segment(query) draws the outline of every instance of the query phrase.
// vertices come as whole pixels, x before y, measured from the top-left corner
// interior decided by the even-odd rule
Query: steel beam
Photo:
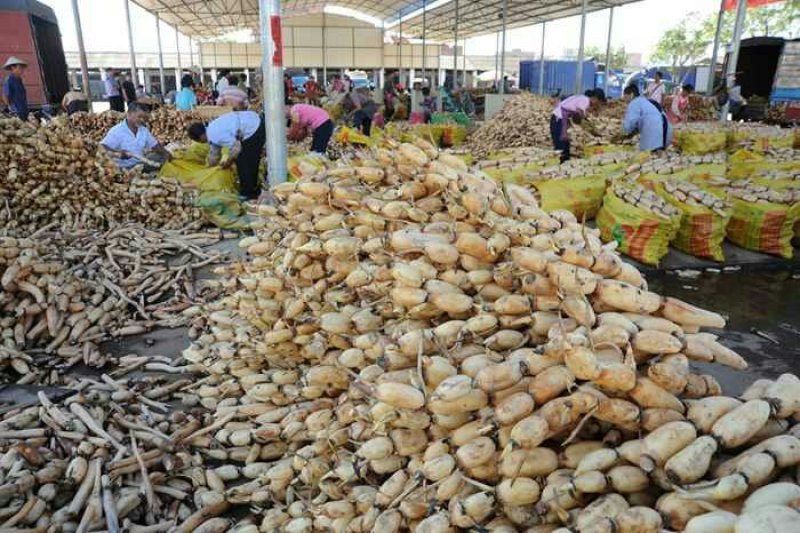
[[[129,51],[131,70],[131,74],[134,86],[138,85],[138,78],[135,57],[134,42],[131,22],[129,0],[123,0],[127,25],[129,47]]]
[[[708,95],[712,95],[714,88],[714,79],[716,71],[716,65],[721,35],[724,13],[724,6],[725,0],[721,0],[717,19],[717,23],[711,57],[709,77],[707,85],[707,91]]]
[[[399,83],[405,87],[406,84],[403,81],[402,41],[402,9],[399,13],[399,33],[398,44],[399,48],[398,53],[398,71]]]
[[[455,89],[457,85],[458,69],[457,55],[458,41],[459,19],[459,0],[455,0],[455,12],[454,35],[453,60],[453,68],[452,89]]]
[[[502,41],[500,55],[500,94],[505,94],[505,81],[503,77],[505,62],[505,48],[506,44],[507,22],[508,0],[503,0],[502,9]]]
[[[182,77],[182,73],[181,54],[180,49],[179,34],[177,26],[174,26],[175,32],[175,36],[177,59],[177,71],[179,74],[176,80],[176,89],[180,89],[180,78]]]
[[[322,63],[323,77],[321,81],[321,85],[325,91],[327,89],[327,65],[326,42],[326,16],[323,10],[322,17]],[[321,80],[317,80],[318,82]]]
[[[540,65],[538,85],[538,90],[539,94],[544,95],[544,75],[545,61],[544,57],[546,25],[546,23],[542,23],[542,36],[541,40],[540,61]]]
[[[82,88],[89,101],[91,111],[91,92],[87,58],[83,39],[82,28],[78,4],[78,0],[72,0],[72,7],[77,36],[80,61],[82,78]]]
[[[161,40],[160,21],[160,16],[158,12],[155,12],[155,17],[157,29],[157,44],[158,48],[159,68],[160,91],[162,96],[165,94],[165,81],[164,66],[162,44]]]
[[[582,0],[581,14],[580,37],[576,69],[576,79],[575,94],[583,94],[583,73],[584,51],[585,40],[586,20],[588,0]]]
[[[733,38],[729,55],[728,54],[726,69],[726,87],[729,89],[735,85],[735,81],[742,34],[743,32],[746,15],[747,5],[747,0],[738,0]],[[722,120],[727,120],[729,105],[727,102],[723,109]]]
[[[423,21],[422,44],[423,47],[422,52],[422,65],[423,79],[426,80],[427,85],[427,34],[426,32],[427,28],[427,20],[426,16],[427,6],[427,0],[423,0]]]
[[[611,43],[613,24],[614,11],[614,7],[612,6],[609,11],[609,19],[608,28],[607,43],[605,63],[604,92],[607,96],[608,92],[609,76],[611,58]]]
[[[286,119],[284,105],[283,57],[283,44],[281,32],[281,0],[259,0],[260,14],[264,108],[266,127],[266,144],[268,175],[269,185],[273,186],[287,181],[287,158]]]

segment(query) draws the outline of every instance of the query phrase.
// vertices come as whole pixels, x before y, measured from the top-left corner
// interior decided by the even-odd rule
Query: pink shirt
[[[564,114],[573,115],[577,113],[585,115],[590,106],[591,102],[589,98],[584,95],[576,95],[567,98],[560,102],[554,109],[553,114],[559,119],[563,119],[565,118]]]
[[[291,109],[292,120],[304,127],[315,129],[331,119],[329,115],[324,109],[315,106],[304,104],[294,104]]]

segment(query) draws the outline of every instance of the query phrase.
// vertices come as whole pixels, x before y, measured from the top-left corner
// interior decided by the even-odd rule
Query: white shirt
[[[656,102],[661,105],[663,101],[664,91],[665,91],[663,82],[656,84],[655,82],[651,82],[648,86],[646,92],[648,98]]]
[[[229,83],[226,77],[221,77],[217,82],[216,86],[216,90],[221,93],[223,90],[229,87]]]
[[[237,134],[239,134],[239,139],[243,141],[255,134],[260,125],[260,119],[259,114],[253,111],[236,111],[222,115],[210,123],[206,129],[206,133],[209,143],[213,145],[231,148],[237,140]]]
[[[119,86],[116,80],[109,78],[104,79],[105,97],[120,96]]]
[[[125,151],[140,156],[144,156],[145,152],[157,146],[158,142],[145,126],[139,126],[135,135],[128,126],[127,119],[111,128],[101,142],[101,144],[115,151]],[[118,165],[123,168],[129,168],[134,166],[140,162],[135,159],[122,159],[114,158]]]

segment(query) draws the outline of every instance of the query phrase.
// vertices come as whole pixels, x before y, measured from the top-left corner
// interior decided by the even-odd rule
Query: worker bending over
[[[148,151],[162,157],[165,160],[171,160],[171,154],[164,148],[143,124],[147,114],[140,104],[132,101],[129,106],[123,121],[111,128],[101,142],[102,147],[113,155],[118,166],[122,168],[131,168],[139,164],[148,162]]]
[[[208,159],[208,166],[220,166],[225,169],[229,168],[235,163],[239,180],[240,196],[247,200],[257,199],[261,191],[261,181],[259,177],[259,169],[266,139],[264,117],[253,111],[239,110],[224,114],[214,120],[205,128],[199,123],[190,126],[193,139],[200,142],[206,142],[210,144]],[[222,148],[229,148],[229,155],[224,161],[222,158]]]
[[[289,138],[301,138],[305,135],[298,134],[311,129],[312,135],[312,144],[311,151],[317,153],[322,154],[326,153],[329,142],[334,130],[334,125],[329,115],[324,109],[314,106],[306,104],[295,104],[287,109],[287,114],[290,121],[290,127]]]
[[[561,163],[570,159],[570,140],[568,131],[571,124],[582,124],[588,113],[607,101],[603,89],[590,89],[583,95],[570,96],[557,104],[552,113],[550,123],[550,131],[554,149],[561,152]]]
[[[664,150],[672,143],[672,127],[663,108],[656,102],[644,96],[640,96],[638,86],[630,85],[624,89],[624,98],[629,101],[623,124],[623,131],[626,136],[631,136],[638,132],[640,136],[639,147],[640,151],[657,151]]]

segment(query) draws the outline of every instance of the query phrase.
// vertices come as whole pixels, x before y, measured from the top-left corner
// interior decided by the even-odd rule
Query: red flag
[[[747,8],[757,7],[772,3],[777,3],[783,0],[747,0]],[[738,2],[738,0],[724,0],[723,5],[723,10],[728,11],[736,10]]]

